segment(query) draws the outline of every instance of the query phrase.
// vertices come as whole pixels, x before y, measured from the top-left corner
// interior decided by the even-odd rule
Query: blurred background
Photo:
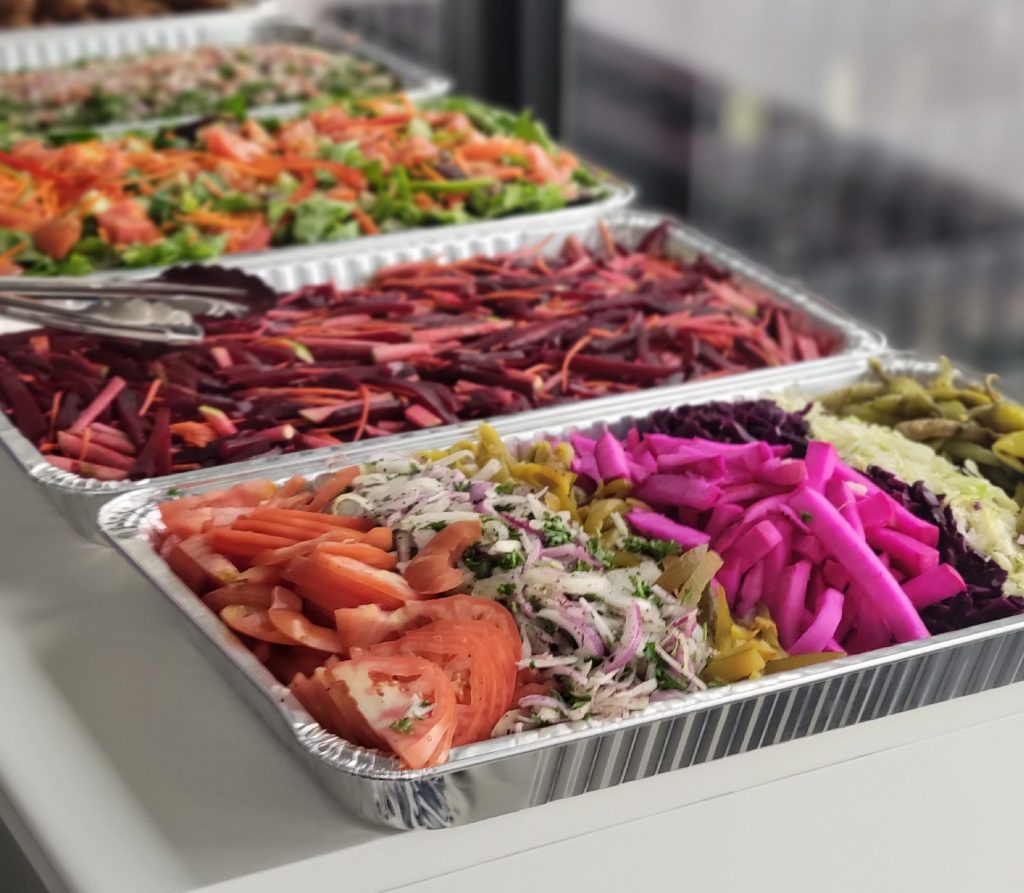
[[[639,185],[641,203],[673,213],[885,329],[894,345],[947,353],[1000,373],[1024,388],[1024,353],[1017,347],[1024,330],[1024,69],[1017,36],[1024,32],[1024,5],[1016,0],[736,0],[369,0],[360,2],[298,1],[300,14],[330,19],[455,75],[458,89],[511,105],[530,105],[570,147]]]

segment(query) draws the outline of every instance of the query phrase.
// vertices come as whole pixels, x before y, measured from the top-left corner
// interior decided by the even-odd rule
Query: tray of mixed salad
[[[275,0],[6,0],[0,14],[0,71],[55,65],[97,55],[116,55],[156,48],[177,48],[216,41],[220,33],[274,13]]]
[[[156,476],[170,488],[226,464],[262,462],[266,457],[590,400],[600,400],[727,375],[748,375],[792,363],[817,364],[882,348],[883,338],[839,311],[679,223],[645,211],[618,211],[601,219],[550,220],[530,229],[511,223],[495,234],[406,242],[386,251],[322,254],[317,261],[251,263],[246,274],[206,267],[175,272],[245,285],[255,313],[245,322],[208,320],[203,344],[172,348],[48,330],[0,335],[0,439],[82,533],[94,535],[98,502]]]
[[[308,26],[282,18],[253,17],[218,33],[216,42],[168,47],[160,42],[148,51],[126,54],[85,56],[47,67],[23,67],[0,74],[0,133],[69,132],[98,129],[104,132],[168,126],[223,112],[283,117],[297,115],[308,101],[406,92],[414,101],[443,95],[449,88],[449,80],[331,25]]]
[[[373,244],[369,239],[403,230],[485,224],[508,216],[547,213],[593,214],[629,203],[633,190],[554,143],[529,112],[515,114],[461,98],[438,99],[416,106],[405,94],[340,101],[287,120],[201,121],[151,134],[111,135],[56,145],[39,139],[16,139],[0,156],[0,275],[82,275],[104,270],[149,268],[228,255],[242,259],[267,250],[348,242],[355,251]]]
[[[684,402],[640,394],[611,408],[585,404],[538,418],[424,434],[403,444],[349,447],[344,454],[270,466],[262,478],[227,475],[171,495],[157,487],[119,497],[100,512],[100,526],[118,550],[184,614],[204,651],[333,793],[365,819],[400,828],[440,828],[508,812],[974,693],[1024,679],[1024,551],[1019,541],[1022,490],[1021,406],[1002,395],[991,378],[976,381],[945,362],[892,355],[790,374],[788,380],[695,384]]]

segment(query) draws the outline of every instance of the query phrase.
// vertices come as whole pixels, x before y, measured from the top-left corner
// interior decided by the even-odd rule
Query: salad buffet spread
[[[166,271],[166,281],[243,285],[250,314],[243,319],[202,319],[203,342],[178,348],[46,328],[0,335],[0,403],[5,417],[46,463],[82,482],[139,481],[267,458],[266,473],[158,491],[143,536],[146,556],[177,576],[182,594],[277,682],[272,697],[299,706],[320,734],[393,760],[389,772],[447,766],[454,749],[505,736],[625,720],[708,691],[969,629],[1024,613],[1024,408],[999,392],[993,377],[968,382],[945,361],[931,377],[898,374],[883,357],[854,385],[810,397],[798,389],[801,365],[843,353],[842,336],[796,305],[707,258],[669,251],[667,223],[624,245],[601,223],[597,245],[579,241],[386,265],[346,289],[327,281],[278,292],[246,272],[199,265]],[[553,142],[539,121],[463,98],[413,103],[387,67],[353,56],[277,43],[157,53],[0,75],[0,276],[71,276],[256,254],[278,247],[330,244],[380,234],[573,208],[589,214],[614,191],[611,181]],[[582,402],[792,364],[791,388],[741,400],[671,400],[623,425],[578,429],[572,408]],[[128,3],[16,3],[0,25],[132,12]],[[466,422],[479,423],[474,437],[405,441],[338,468],[339,446]],[[556,433],[505,439],[487,421],[549,406],[566,407]],[[274,455],[335,447],[313,474],[275,475]],[[248,107],[311,100],[301,113],[282,120],[248,116]],[[139,122],[161,116],[193,116],[186,124],[145,127]],[[126,126],[117,135],[70,131],[111,122]]]

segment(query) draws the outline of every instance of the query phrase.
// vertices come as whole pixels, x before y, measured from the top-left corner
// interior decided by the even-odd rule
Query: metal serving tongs
[[[249,306],[229,299],[245,297],[246,291],[241,288],[176,283],[168,281],[117,278],[97,279],[0,277],[0,312],[7,316],[48,326],[77,332],[175,344],[197,343],[203,336],[203,328],[194,321],[194,316],[225,317],[244,317],[250,313]]]

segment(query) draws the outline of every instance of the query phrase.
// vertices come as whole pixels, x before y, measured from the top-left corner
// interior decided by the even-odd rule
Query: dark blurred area
[[[1017,348],[1024,330],[1024,156],[1018,121],[1024,95],[1024,67],[1014,39],[1024,25],[1024,6],[1012,0],[907,0],[889,5],[855,0],[735,0],[727,5],[710,0],[420,0],[333,5],[329,13],[342,24],[455,75],[458,89],[504,104],[531,106],[570,147],[639,186],[641,203],[673,214],[806,285],[884,330],[894,346],[947,353],[1024,385],[1024,353]]]

